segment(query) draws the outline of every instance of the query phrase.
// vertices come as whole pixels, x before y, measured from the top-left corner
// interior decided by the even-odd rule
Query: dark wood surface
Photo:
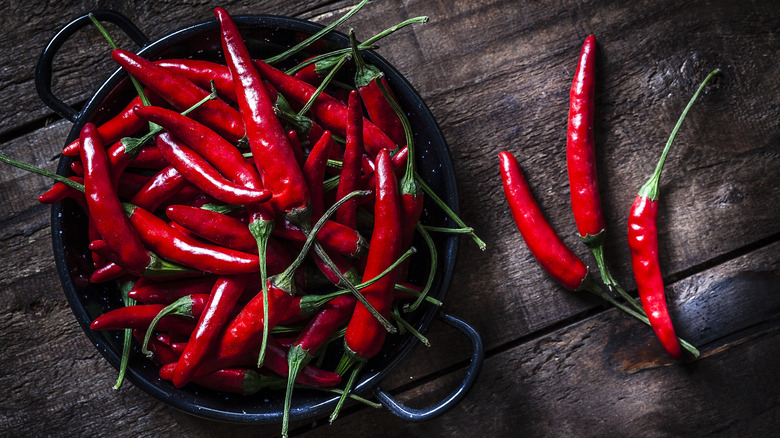
[[[386,411],[351,405],[331,427],[324,418],[293,423],[293,436],[768,436],[780,426],[780,278],[780,194],[780,10],[774,1],[687,1],[521,2],[506,0],[449,2],[374,0],[348,23],[364,38],[406,18],[427,14],[431,21],[391,36],[377,50],[414,85],[434,113],[448,142],[459,184],[462,216],[489,245],[484,253],[462,238],[455,277],[444,308],[474,325],[483,336],[487,352],[483,370],[473,390],[452,411],[425,423],[407,423]],[[62,293],[52,257],[49,208],[35,201],[51,182],[4,165],[0,169],[0,304],[0,394],[0,436],[254,436],[278,434],[279,426],[245,426],[207,421],[176,411],[129,384],[113,392],[116,372],[89,342],[77,324]],[[636,293],[624,236],[628,208],[641,183],[648,177],[679,114],[703,77],[716,66],[723,70],[692,109],[679,134],[662,177],[659,222],[660,251],[669,304],[680,334],[701,349],[702,357],[690,363],[670,362],[648,328],[589,296],[560,289],[533,261],[513,223],[501,190],[496,153],[506,149],[516,154],[547,217],[579,255],[592,264],[586,248],[578,240],[570,210],[565,161],[565,136],[568,92],[581,43],[588,34],[597,35],[598,63],[596,134],[600,187],[608,228],[607,259],[615,277],[632,293]],[[35,62],[47,41],[67,22],[97,6],[126,14],[153,40],[185,26],[211,19],[214,3],[179,0],[164,2],[30,2],[6,3],[0,22],[3,34],[0,68],[0,152],[53,171],[70,127],[40,101],[33,83]],[[468,344],[458,332],[438,323],[427,334],[434,346],[419,348],[381,385],[410,406],[425,407],[444,397],[461,379],[466,365]],[[75,106],[85,101],[113,68],[99,36],[83,31],[57,57],[56,92]],[[353,1],[248,2],[222,1],[231,14],[263,13],[294,16],[326,24],[345,12]]]

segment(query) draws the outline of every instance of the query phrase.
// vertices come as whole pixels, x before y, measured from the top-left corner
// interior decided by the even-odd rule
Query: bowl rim
[[[417,106],[414,110],[424,117],[433,138],[428,139],[433,147],[441,147],[440,156],[442,172],[438,172],[447,194],[441,197],[454,212],[458,213],[458,197],[454,171],[447,144],[433,115],[421,97],[404,76],[375,52],[368,50],[363,53],[366,59],[386,74],[396,93],[408,94]],[[120,354],[113,350],[101,333],[89,329],[91,321],[83,305],[78,298],[66,259],[63,237],[62,221],[63,203],[55,203],[51,209],[52,239],[57,270],[71,309],[88,338],[109,363],[119,369]],[[183,400],[151,382],[138,372],[138,368],[131,363],[127,370],[126,379],[150,395],[177,409],[199,417],[229,422],[263,424],[281,422],[281,412],[246,413],[220,410],[196,405]],[[232,17],[240,29],[247,27],[268,27],[288,31],[315,33],[325,26],[296,18],[259,14],[255,15],[239,15]],[[409,356],[419,343],[413,336],[403,341],[400,352],[379,369],[364,368],[353,390],[355,394],[363,394],[375,387],[399,364]],[[200,33],[218,31],[219,25],[216,18],[182,28],[145,45],[135,53],[144,56],[165,49]],[[87,102],[75,120],[66,143],[70,143],[108,95],[127,75],[119,68],[106,80]],[[443,239],[439,253],[440,267],[437,274],[440,279],[437,297],[443,299],[451,283],[459,239],[456,233]],[[334,406],[339,396],[333,396],[313,405],[300,407],[293,406],[290,412],[291,420],[309,418],[326,413]],[[430,305],[424,312],[418,325],[421,332],[425,332],[439,312],[439,308]],[[332,30],[325,38],[340,45],[349,44],[347,35]],[[70,160],[62,156],[57,170],[58,174],[67,175]]]

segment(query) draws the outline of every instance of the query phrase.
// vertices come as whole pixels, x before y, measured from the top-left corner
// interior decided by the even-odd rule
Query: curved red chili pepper
[[[178,170],[171,165],[156,174],[131,198],[130,203],[146,210],[151,211],[157,210],[164,202],[190,184]]]
[[[60,182],[56,182],[51,188],[44,193],[38,196],[38,201],[43,204],[53,204],[61,201],[67,198],[71,198],[79,204],[86,213],[88,210],[84,193],[72,187]],[[69,179],[78,183],[83,184],[85,180],[81,177],[77,176],[68,177]]]
[[[124,210],[113,187],[105,148],[94,124],[88,123],[81,129],[80,142],[80,156],[85,168],[84,189],[90,216],[94,222],[101,237],[116,255],[120,264],[133,272],[140,273],[146,269],[151,260],[141,240],[124,214]]]
[[[199,87],[191,81],[169,70],[130,52],[117,49],[112,52],[112,57],[133,76],[166,101],[178,111],[185,111],[208,96],[209,92]],[[192,117],[219,133],[228,140],[235,143],[244,137],[245,131],[239,112],[220,99],[214,99],[206,102],[190,113]]]
[[[335,221],[328,220],[316,236],[317,240],[327,252],[334,252],[349,257],[358,257],[365,252],[368,245],[365,239],[356,229],[348,227]],[[306,240],[305,234],[295,225],[286,220],[278,220],[273,230],[273,234],[280,238],[300,243]]]
[[[349,95],[349,100],[347,113],[346,144],[336,195],[337,201],[353,191],[358,190],[361,172],[364,149],[363,144],[363,117],[362,106],[359,93],[353,90]],[[358,199],[353,199],[338,209],[336,213],[336,221],[351,228],[357,228],[357,211]]]
[[[230,204],[243,205],[250,205],[264,202],[272,199],[272,192],[264,189],[256,189],[237,184],[228,180],[213,166],[208,161],[193,150],[167,132],[164,132],[157,136],[156,144],[165,159],[183,175],[185,179],[205,192],[217,199]]]
[[[225,9],[218,7],[213,10],[220,24],[222,45],[227,64],[233,77],[239,109],[246,128],[246,135],[257,167],[261,174],[263,185],[273,192],[272,204],[280,211],[289,212],[307,209],[309,198],[308,188],[285,131],[275,113],[262,79],[253,65],[250,56],[236,25]]]
[[[353,30],[351,29],[349,34],[352,46],[353,58],[356,66],[355,85],[361,97],[371,121],[385,133],[392,140],[398,145],[405,145],[406,137],[401,120],[377,84],[378,80],[386,90],[391,91],[385,77],[377,67],[367,64],[360,54]],[[391,99],[395,97],[390,93]]]
[[[202,387],[217,391],[233,393],[244,395],[251,395],[256,393],[265,388],[272,388],[280,386],[280,381],[283,382],[280,378],[273,376],[266,376],[259,373],[252,369],[246,368],[233,368],[218,370],[210,374],[194,377],[192,382]],[[170,363],[160,368],[159,377],[165,380],[172,380],[174,376],[174,371],[176,367],[176,363]]]
[[[104,142],[108,144],[112,144],[120,140],[124,137],[132,135],[146,126],[145,122],[136,117],[133,111],[133,107],[137,105],[143,105],[140,97],[136,95],[126,107],[115,116],[99,126],[97,130]],[[76,139],[66,146],[61,153],[65,156],[79,156],[80,140]]]
[[[548,273],[563,286],[570,290],[579,290],[583,285],[588,273],[587,267],[563,242],[547,221],[533,196],[522,172],[515,158],[509,152],[503,151],[499,153],[501,173],[505,195],[507,199],[516,224],[524,239],[530,251]]]
[[[134,228],[138,231],[144,244],[153,252],[170,261],[202,271],[218,274],[235,274],[252,273],[258,270],[258,256],[218,246],[200,242],[171,227],[163,220],[144,209],[129,205],[127,205],[127,214]]]
[[[218,94],[226,98],[232,102],[236,102],[235,89],[232,76],[227,66],[208,61],[192,59],[162,59],[154,63],[174,72],[188,79],[205,90],[209,90],[211,87],[210,83],[213,81]]]
[[[683,111],[668,140],[653,174],[641,188],[630,209],[628,220],[628,241],[634,274],[640,298],[651,326],[667,352],[675,359],[681,358],[681,345],[675,333],[671,318],[668,312],[658,254],[657,217],[659,184],[662,170],[668,153],[678,130],[691,107],[707,83],[720,69],[716,69],[708,74],[692,97]],[[686,347],[696,355],[697,351],[686,344]]]
[[[172,303],[178,299],[188,295],[203,294],[208,294],[212,290],[217,277],[213,276],[199,276],[201,277],[166,281],[151,281],[146,276],[139,279],[128,293],[128,297],[133,299],[142,304],[162,304],[167,305]]]
[[[294,383],[300,370],[308,364],[316,351],[320,349],[337,330],[348,322],[356,304],[356,298],[351,295],[341,295],[328,302],[310,321],[295,340],[288,350],[287,356],[289,373],[287,382],[284,407],[283,411],[282,436],[286,436],[289,422],[289,414]]]
[[[284,73],[257,59],[254,63],[263,79],[267,80],[273,85],[284,95],[299,104],[304,105],[315,92],[317,88]],[[347,106],[326,93],[321,93],[311,107],[310,111],[323,127],[342,136],[346,134]],[[396,144],[380,129],[368,120],[363,121],[363,131],[364,145],[367,152],[373,157],[382,149],[392,150],[396,149]]]
[[[147,330],[149,326],[165,305],[145,304],[140,304],[113,309],[97,317],[90,325],[91,330],[109,330],[132,329]],[[193,300],[193,305],[189,310],[181,313],[168,315],[160,319],[154,329],[162,331],[184,334],[190,334],[197,324],[195,318],[199,317],[203,310],[206,296],[201,296]]]
[[[174,363],[178,360],[180,354],[175,352],[171,347],[155,339],[150,339],[147,345],[147,349],[152,353],[154,361],[155,360],[162,365]],[[137,342],[142,343],[145,337],[145,331],[135,329],[133,331],[133,335]]]
[[[198,367],[203,361],[210,350],[219,340],[218,336],[230,317],[234,307],[245,289],[249,275],[239,276],[221,276],[216,282],[210,293],[205,309],[201,314],[198,323],[189,340],[178,362],[172,378],[174,386],[181,388],[193,377]]]

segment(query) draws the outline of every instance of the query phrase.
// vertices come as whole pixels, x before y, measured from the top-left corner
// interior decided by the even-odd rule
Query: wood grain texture
[[[393,64],[423,96],[447,138],[459,185],[462,216],[489,245],[484,253],[464,237],[445,310],[472,323],[484,337],[489,356],[475,388],[452,412],[428,423],[408,424],[386,412],[351,405],[333,426],[307,421],[295,422],[295,436],[475,436],[515,436],[518,430],[530,436],[767,436],[780,425],[780,385],[775,368],[778,361],[780,225],[780,146],[779,105],[780,10],[770,0],[630,1],[471,1],[375,0],[349,22],[361,40],[410,16],[429,15],[430,21],[383,39],[377,52]],[[0,292],[0,341],[5,346],[0,361],[0,436],[250,436],[279,434],[277,425],[259,427],[217,423],[177,412],[127,383],[120,391],[111,391],[117,373],[91,345],[79,328],[62,293],[52,257],[48,209],[34,199],[51,185],[46,179],[0,165]],[[627,209],[642,182],[648,177],[680,112],[704,76],[715,66],[723,70],[692,109],[675,142],[662,177],[659,223],[662,269],[670,284],[666,293],[680,333],[702,349],[706,357],[691,364],[668,364],[648,329],[590,296],[566,292],[549,279],[532,259],[515,228],[504,199],[498,173],[497,151],[508,150],[516,154],[548,219],[580,256],[592,265],[587,249],[578,240],[570,210],[564,155],[568,91],[582,40],[591,32],[598,39],[596,141],[601,194],[608,226],[607,258],[615,276],[630,292],[634,286],[625,239]],[[0,19],[4,34],[0,73],[0,152],[53,171],[70,126],[40,103],[33,82],[35,63],[46,41],[69,20],[92,9],[114,9],[128,16],[153,40],[187,25],[211,19],[215,3],[196,0],[57,2],[10,3]],[[431,405],[461,379],[469,345],[458,332],[436,322],[428,333],[432,348],[419,347],[382,385],[416,408]],[[107,59],[103,40],[85,30],[61,50],[55,82],[56,92],[75,105],[84,102],[114,67]],[[264,13],[295,16],[327,24],[346,11],[354,1],[246,2],[219,2],[233,14]]]

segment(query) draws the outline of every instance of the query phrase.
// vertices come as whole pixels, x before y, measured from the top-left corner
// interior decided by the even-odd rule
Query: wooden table
[[[489,245],[483,253],[467,238],[461,240],[456,273],[444,309],[467,320],[481,332],[486,346],[485,364],[473,390],[455,408],[433,421],[411,424],[386,411],[351,405],[331,427],[324,419],[293,423],[293,436],[605,436],[769,436],[780,424],[780,265],[780,104],[780,10],[774,1],[700,1],[520,2],[507,0],[439,2],[382,0],[372,2],[348,23],[365,37],[411,16],[428,15],[431,20],[388,38],[377,51],[401,71],[429,104],[449,144],[459,185],[462,216]],[[252,436],[278,434],[279,426],[246,426],[205,421],[170,408],[129,384],[113,392],[116,372],[88,342],[67,305],[56,273],[51,247],[49,208],[35,201],[51,182],[4,165],[0,168],[1,342],[4,347],[0,362],[0,436]],[[516,154],[548,219],[575,251],[593,267],[592,259],[574,231],[565,163],[565,138],[568,92],[582,41],[590,33],[598,37],[598,67],[596,135],[600,188],[608,230],[605,254],[614,275],[629,292],[636,294],[625,238],[628,207],[640,185],[648,177],[679,114],[705,75],[716,66],[723,70],[691,110],[671,152],[661,181],[660,249],[668,302],[680,335],[701,349],[700,359],[685,363],[674,362],[664,353],[649,328],[587,294],[564,291],[537,266],[515,228],[501,190],[496,153],[506,149]],[[70,126],[40,102],[34,87],[34,66],[45,43],[67,22],[91,9],[95,2],[31,2],[4,5],[0,81],[0,152],[53,171]],[[467,361],[467,342],[455,331],[437,322],[427,334],[434,346],[419,349],[382,384],[410,406],[425,407],[443,397],[462,377]],[[98,34],[83,32],[62,50],[54,88],[72,104],[83,103],[114,67]],[[126,15],[154,40],[184,26],[213,18],[210,3],[177,0],[100,3]],[[232,14],[269,13],[330,23],[354,1],[223,2]]]

